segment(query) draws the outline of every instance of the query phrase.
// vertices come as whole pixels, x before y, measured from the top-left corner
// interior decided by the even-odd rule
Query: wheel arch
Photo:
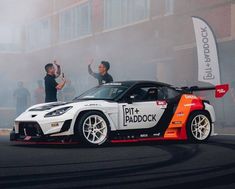
[[[209,135],[206,140],[208,140],[209,136],[214,135],[213,134],[214,130],[214,126],[211,114],[209,113],[211,112],[205,109],[201,109],[203,110],[194,110],[191,112],[190,113],[187,119],[186,126],[185,124],[186,129],[185,127],[186,134],[188,139],[191,140],[195,141],[195,139],[192,139],[191,134],[189,132],[189,127],[190,129],[189,123],[192,115],[198,113],[199,116],[200,113],[204,113],[208,118],[211,125],[211,130]]]
[[[186,123],[188,123],[188,121],[192,114],[201,112],[206,113],[211,123],[212,123],[212,117],[209,111],[205,109],[201,109],[203,110],[195,110],[191,111],[187,119]]]
[[[111,124],[109,119],[105,113],[101,110],[97,109],[86,109],[88,110],[83,110],[78,113],[78,115],[76,115],[76,118],[74,124],[73,131],[75,135],[76,133],[76,126],[78,123],[80,118],[81,120],[82,116],[89,112],[98,112],[102,114],[103,114],[106,119],[107,123],[108,121],[108,126],[109,126],[111,130]]]

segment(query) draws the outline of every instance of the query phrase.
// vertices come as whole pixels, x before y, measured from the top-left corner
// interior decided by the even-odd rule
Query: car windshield
[[[128,88],[128,87],[120,85],[106,85],[108,84],[100,86],[99,86],[92,89],[86,92],[80,96],[74,99],[75,101],[78,100],[85,100],[89,99],[94,100],[113,100],[125,92]]]

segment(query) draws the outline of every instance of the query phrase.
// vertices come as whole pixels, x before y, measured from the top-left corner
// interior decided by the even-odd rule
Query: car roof
[[[127,81],[117,81],[110,83],[106,84],[109,85],[110,85],[114,84],[112,85],[121,84],[119,85],[130,87],[136,85],[142,85],[140,84],[146,85],[150,84],[151,85],[166,86],[168,86],[168,87],[172,85],[170,85],[165,83],[153,81],[143,80],[129,80]]]

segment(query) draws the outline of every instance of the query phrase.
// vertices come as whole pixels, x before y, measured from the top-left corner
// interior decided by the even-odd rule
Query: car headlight
[[[68,107],[66,107],[55,110],[46,114],[45,117],[53,117],[62,115],[72,108],[72,106]]]

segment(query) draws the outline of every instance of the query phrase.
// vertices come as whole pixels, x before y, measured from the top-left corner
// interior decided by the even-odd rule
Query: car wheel
[[[210,118],[206,112],[205,112],[199,111],[201,112],[195,112],[190,115],[187,125],[187,130],[188,138],[192,141],[196,141],[200,142],[208,140],[208,139],[210,136],[212,128],[211,123],[211,122]]]
[[[94,111],[90,111],[92,112],[85,113],[81,118],[78,125],[78,131],[79,137],[83,143],[85,143],[94,146],[98,146],[103,144],[106,142],[107,142],[109,135],[109,124],[107,119],[102,113]]]

